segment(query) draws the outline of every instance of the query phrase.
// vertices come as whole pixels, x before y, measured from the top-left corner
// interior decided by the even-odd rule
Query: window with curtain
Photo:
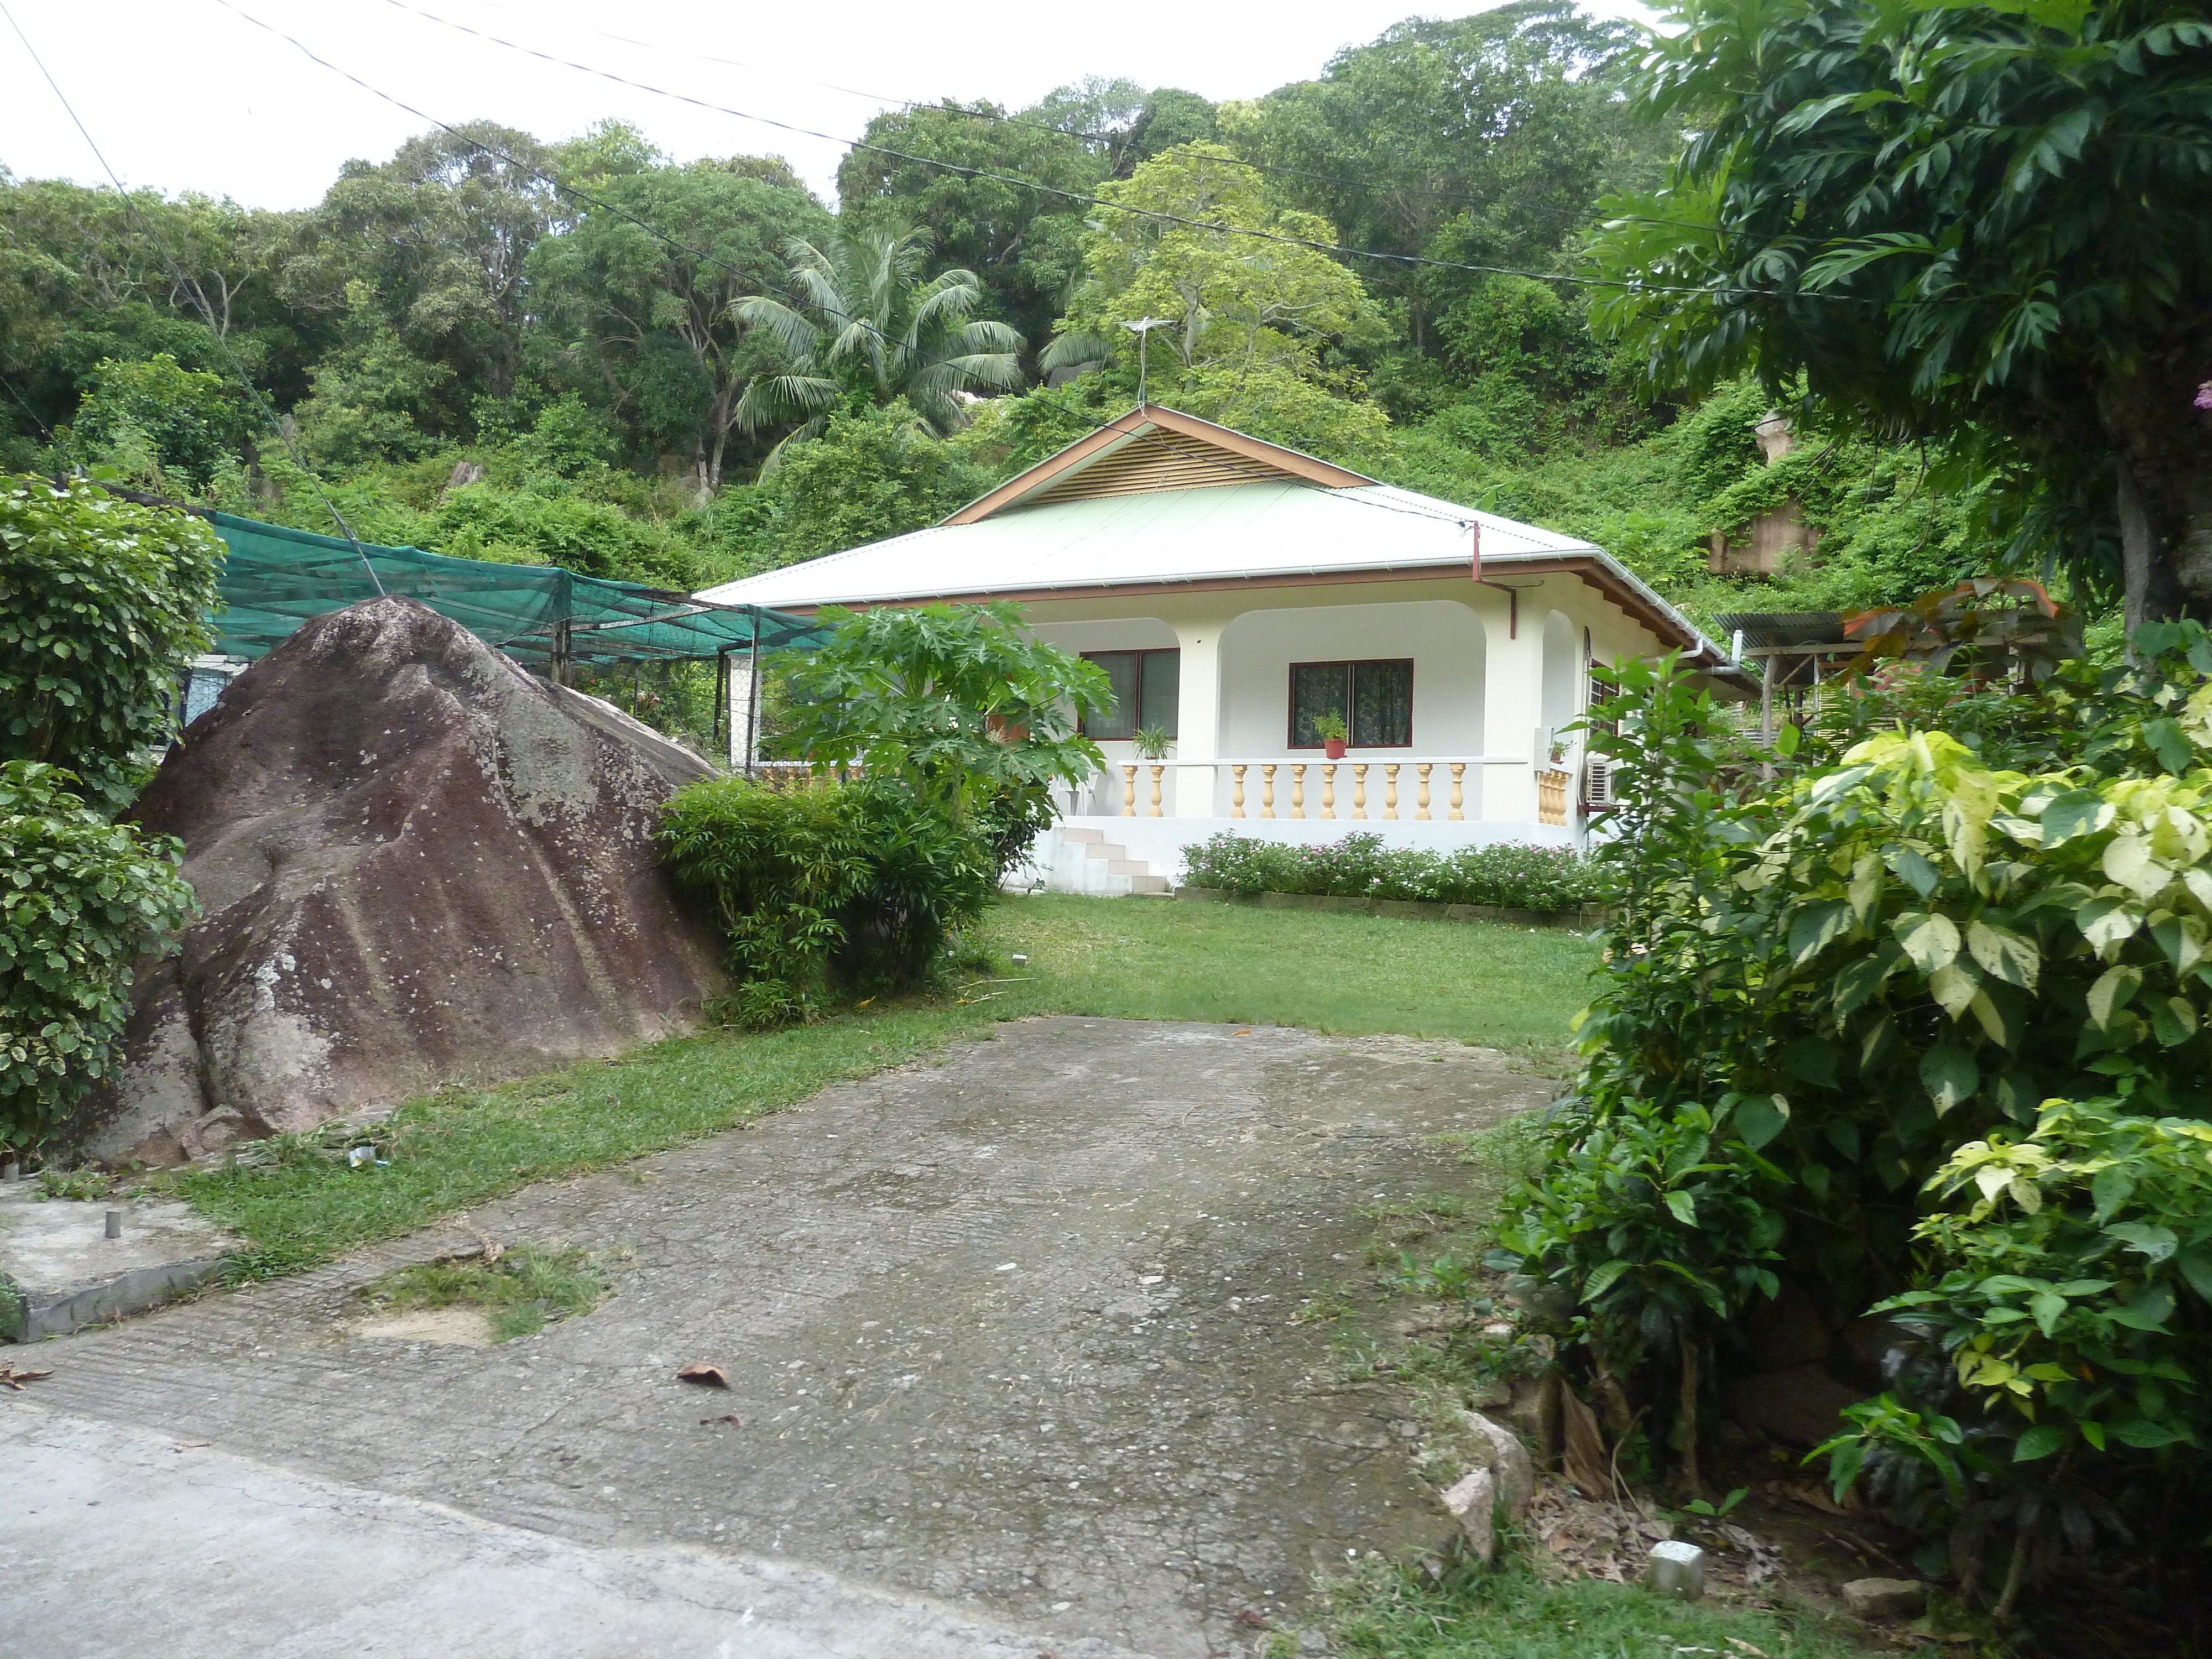
[[[1176,736],[1179,698],[1179,649],[1159,650],[1090,652],[1082,654],[1105,672],[1112,690],[1113,708],[1108,712],[1085,720],[1083,733],[1095,740],[1129,739],[1139,727],[1160,729],[1171,737]]]
[[[1345,720],[1350,746],[1357,748],[1410,747],[1413,663],[1410,659],[1297,664],[1291,665],[1290,748],[1320,748],[1323,741],[1313,728],[1316,719],[1332,712]]]

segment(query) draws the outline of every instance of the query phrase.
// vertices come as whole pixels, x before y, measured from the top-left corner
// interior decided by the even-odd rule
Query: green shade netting
[[[569,659],[586,663],[711,659],[730,653],[816,648],[829,631],[809,619],[762,608],[708,605],[684,594],[553,568],[453,558],[409,547],[356,546],[344,540],[216,513],[206,515],[229,550],[219,585],[226,609],[213,620],[218,652],[257,659],[312,617],[378,597],[378,590],[416,599],[525,664],[544,667],[553,657],[560,624],[566,623]]]

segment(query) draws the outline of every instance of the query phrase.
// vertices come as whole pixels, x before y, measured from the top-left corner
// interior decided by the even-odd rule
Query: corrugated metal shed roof
[[[1729,613],[1715,617],[1716,624],[1727,635],[1741,629],[1747,647],[1777,648],[1833,644],[1840,647],[1856,644],[1845,635],[1843,613],[1830,611],[1775,613]]]

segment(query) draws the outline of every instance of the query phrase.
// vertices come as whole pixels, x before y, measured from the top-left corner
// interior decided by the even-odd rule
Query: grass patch
[[[1809,1613],[1737,1609],[1662,1599],[1641,1588],[1591,1580],[1547,1583],[1510,1556],[1493,1571],[1457,1565],[1433,1582],[1419,1570],[1372,1560],[1329,1589],[1328,1622],[1342,1651],[1370,1659],[1668,1659],[1689,1653],[1723,1659],[1862,1659],[1866,1651],[1837,1633],[1828,1620]]]
[[[1002,902],[990,916],[984,937],[997,952],[1025,951],[1035,985],[999,988],[1009,1009],[1134,1018],[1295,1025],[1336,1035],[1395,1034],[1462,1040],[1554,1062],[1566,1055],[1570,1020],[1592,998],[1597,950],[1572,932],[1219,904],[1042,895]]]
[[[359,1137],[314,1133],[264,1142],[257,1162],[155,1178],[248,1243],[234,1259],[234,1274],[257,1279],[298,1271],[368,1243],[402,1234],[538,1181],[569,1177],[736,1127],[839,1082],[927,1057],[999,1019],[1046,1013],[1297,1025],[1340,1035],[1387,1032],[1470,1041],[1549,1060],[1565,1055],[1568,1021],[1589,997],[1595,951],[1572,933],[1228,906],[1051,896],[1007,901],[988,917],[980,942],[1001,962],[1018,951],[1030,958],[1022,969],[1001,968],[955,995],[855,1009],[816,1024],[763,1032],[711,1031],[489,1089],[451,1088],[410,1102]],[[374,1145],[385,1167],[349,1168],[343,1155],[347,1141]]]
[[[470,1305],[485,1312],[495,1340],[502,1342],[533,1334],[555,1320],[591,1312],[611,1291],[599,1260],[580,1249],[520,1245],[507,1250],[493,1261],[481,1256],[421,1264],[396,1271],[362,1288],[360,1294],[382,1313]]]

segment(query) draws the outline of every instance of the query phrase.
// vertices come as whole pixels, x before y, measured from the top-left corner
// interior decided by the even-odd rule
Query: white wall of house
[[[1176,648],[1182,652],[1177,743],[1160,769],[1155,817],[1152,769],[1127,742],[1104,741],[1107,770],[1066,799],[1067,825],[1097,830],[1163,876],[1180,878],[1182,847],[1224,830],[1283,842],[1325,842],[1357,831],[1377,834],[1389,845],[1449,848],[1502,840],[1571,844],[1577,829],[1539,823],[1536,779],[1555,734],[1583,714],[1589,695],[1586,661],[1655,654],[1660,642],[1602,594],[1570,574],[1521,575],[1507,569],[1496,586],[1443,578],[1047,599],[1030,605],[1030,624],[1039,637],[1074,652]],[[1290,665],[1300,662],[1408,658],[1414,661],[1413,744],[1407,750],[1354,750],[1335,768],[1334,816],[1322,818],[1322,753],[1288,748]],[[1036,848],[1033,878],[1070,887],[1066,870],[1091,868],[1048,832]],[[1449,760],[1463,759],[1462,818],[1449,817]],[[1431,763],[1430,818],[1418,819],[1419,763]],[[1304,817],[1291,817],[1291,764],[1305,763]],[[1247,763],[1243,817],[1233,817],[1231,763]],[[1387,764],[1399,764],[1397,817],[1386,817]],[[1274,817],[1263,817],[1264,764],[1276,765]],[[1366,763],[1365,817],[1356,818],[1354,763]],[[1129,763],[1136,764],[1132,816],[1123,816]],[[1567,738],[1570,766],[1579,758],[1579,740]]]
[[[1482,751],[1486,640],[1480,617],[1468,605],[1449,599],[1249,611],[1236,617],[1227,629],[1223,647],[1221,749],[1226,759],[1320,759],[1318,750],[1288,747],[1290,669],[1293,663],[1411,658],[1414,663],[1411,747],[1404,750],[1360,750],[1357,757],[1377,761],[1415,756],[1474,756]]]

